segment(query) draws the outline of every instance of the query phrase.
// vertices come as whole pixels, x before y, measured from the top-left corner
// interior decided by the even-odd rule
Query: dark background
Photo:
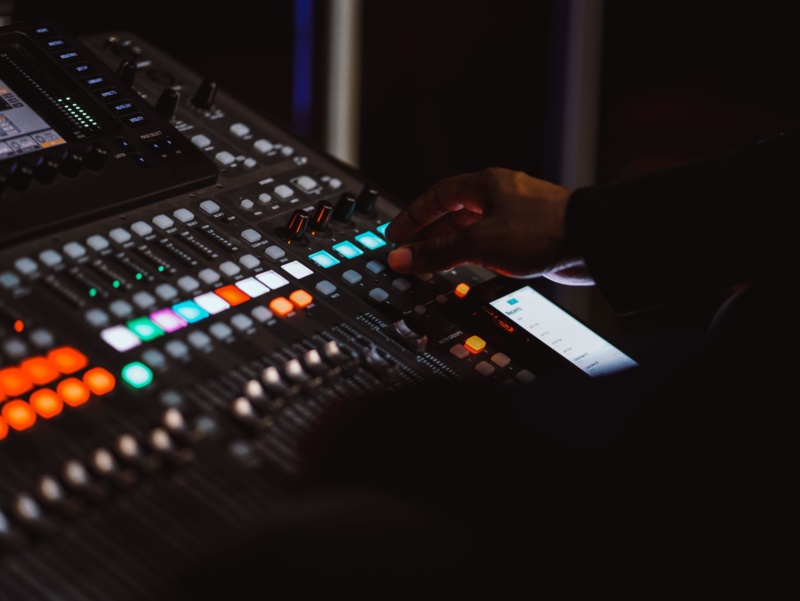
[[[507,0],[364,0],[360,167],[367,177],[403,199],[411,197],[442,176],[492,165],[522,169],[541,177],[556,177],[553,167],[558,103],[560,24],[567,3],[556,0],[511,1]],[[776,131],[795,120],[799,101],[796,64],[800,49],[795,20],[786,3],[701,3],[689,0],[643,2],[636,0],[605,0],[604,5],[600,111],[596,173],[599,180],[611,180],[714,153]],[[141,0],[129,5],[107,4],[103,11],[51,0],[28,0],[0,5],[12,8],[14,20],[54,20],[78,35],[125,29],[139,34],[204,75],[211,77],[231,94],[277,121],[292,126],[293,1],[273,0],[260,6],[232,0],[210,10],[193,3],[165,8],[163,2]],[[322,146],[323,71],[316,69],[315,120],[310,130],[297,132]],[[313,4],[317,26],[317,67],[322,65],[325,1]]]

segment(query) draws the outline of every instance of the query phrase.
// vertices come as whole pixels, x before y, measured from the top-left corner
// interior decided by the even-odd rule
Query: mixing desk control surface
[[[393,391],[428,381],[488,381],[535,388],[546,376],[534,357],[502,345],[465,310],[470,290],[491,278],[486,271],[466,267],[428,277],[405,277],[388,269],[385,227],[400,206],[360,174],[253,111],[134,34],[118,31],[77,40],[55,23],[16,24],[0,29],[0,475],[0,601],[56,599],[61,601],[153,599],[172,577],[214,546],[281,516],[274,504],[304,470],[297,442],[332,405],[354,396]]]

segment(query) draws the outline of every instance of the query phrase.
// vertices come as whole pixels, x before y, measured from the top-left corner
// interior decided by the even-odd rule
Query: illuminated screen
[[[18,96],[10,86],[0,78],[0,160],[20,155],[67,143],[65,139],[53,129],[51,125],[47,122]]]

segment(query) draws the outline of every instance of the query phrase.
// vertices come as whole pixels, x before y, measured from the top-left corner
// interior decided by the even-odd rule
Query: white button
[[[109,232],[109,236],[115,241],[121,244],[123,244],[131,240],[131,235],[127,230],[120,228],[114,228]]]
[[[155,216],[151,221],[158,227],[165,230],[173,226],[174,224],[173,220],[165,214],[160,214]]]
[[[107,239],[100,235],[95,234],[87,238],[86,243],[92,248],[97,251],[101,251],[108,247],[110,243],[109,243]],[[67,246],[75,245],[81,248],[81,252],[84,249],[78,244],[73,242],[65,245],[64,250],[69,255],[74,257],[71,252],[67,250]],[[79,253],[83,255],[83,252]]]
[[[194,219],[193,213],[187,209],[181,208],[173,212],[173,216],[177,219],[183,223],[186,223]]]
[[[137,221],[131,225],[131,229],[136,233],[141,236],[146,236],[152,233],[153,229],[149,224],[143,221]]]
[[[202,134],[197,134],[191,138],[192,143],[199,148],[205,148],[211,145],[211,140],[206,136]]]
[[[253,146],[259,153],[265,154],[273,150],[274,146],[270,141],[263,139],[259,139],[254,142]]]
[[[250,133],[250,129],[247,125],[240,123],[235,123],[230,126],[229,130],[232,134],[240,138],[245,136]]]
[[[46,249],[39,254],[39,260],[46,265],[51,267],[58,264],[62,262],[62,256],[54,250],[50,249]]]
[[[199,283],[194,277],[186,275],[179,278],[177,282],[178,286],[182,289],[187,292],[191,292],[197,290],[199,287]]]
[[[283,199],[286,199],[290,197],[294,194],[293,190],[288,186],[284,184],[281,184],[274,189],[274,191],[277,195]]]
[[[226,166],[232,164],[235,160],[235,156],[230,153],[231,152],[225,151],[219,151],[215,156],[216,160],[222,164]]]
[[[208,199],[200,203],[200,208],[205,212],[209,214],[213,215],[217,213],[221,210],[220,206],[212,200]]]

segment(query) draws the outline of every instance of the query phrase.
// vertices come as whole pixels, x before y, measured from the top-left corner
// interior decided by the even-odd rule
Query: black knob
[[[208,109],[213,105],[218,87],[217,83],[207,78],[205,78],[191,100],[193,105],[199,108]]]
[[[131,60],[125,59],[119,65],[116,72],[119,78],[127,84],[132,85],[137,69],[136,63]]]
[[[161,94],[157,102],[155,107],[158,113],[166,119],[171,120],[176,114],[180,99],[180,93],[172,88],[165,88]]]
[[[67,149],[61,161],[60,165],[61,173],[69,177],[73,177],[77,176],[83,166],[84,154],[75,148]]]
[[[6,173],[5,181],[8,186],[9,187],[22,192],[28,188],[33,178],[34,169],[28,162],[22,161],[10,164],[10,168]]]
[[[346,223],[351,219],[355,209],[356,204],[356,200],[355,196],[347,192],[343,192],[337,202],[333,211],[333,218],[340,222]]]
[[[60,163],[59,159],[55,154],[45,152],[37,156],[31,163],[33,167],[33,176],[36,180],[46,184],[52,183],[58,174]]]
[[[316,207],[312,214],[310,226],[311,230],[315,232],[322,232],[326,230],[333,212],[333,205],[324,199],[318,202]]]
[[[305,211],[298,209],[293,214],[287,226],[288,231],[287,236],[289,241],[297,241],[303,239],[308,225],[309,216]]]
[[[89,170],[98,171],[105,165],[108,155],[108,149],[102,145],[92,145],[88,150],[84,158],[84,164]]]
[[[378,191],[372,188],[365,186],[360,193],[356,202],[356,206],[359,211],[363,213],[371,213],[374,209],[378,196]]]

